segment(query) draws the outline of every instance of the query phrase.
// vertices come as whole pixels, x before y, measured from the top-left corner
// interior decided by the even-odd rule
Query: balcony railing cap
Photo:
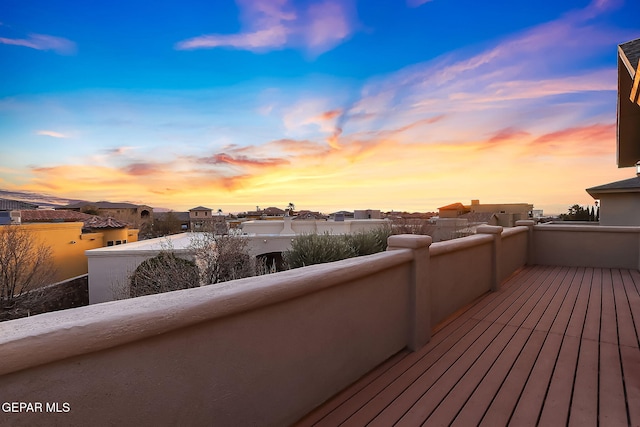
[[[502,226],[481,225],[477,227],[477,233],[480,234],[501,234],[503,230]]]
[[[416,249],[430,246],[432,242],[431,236],[421,235],[405,234],[400,235],[393,235],[388,238],[387,243],[389,248],[401,248]]]

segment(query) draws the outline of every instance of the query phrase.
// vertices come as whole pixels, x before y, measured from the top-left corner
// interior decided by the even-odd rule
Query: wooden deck
[[[534,266],[527,267],[509,279],[498,292],[489,294],[437,331],[429,344],[416,353],[401,352],[298,422],[298,426],[376,426],[505,425],[640,426],[640,272],[630,270]]]

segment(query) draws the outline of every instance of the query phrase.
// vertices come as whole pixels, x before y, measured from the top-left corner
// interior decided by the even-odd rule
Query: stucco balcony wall
[[[429,281],[431,292],[431,324],[436,325],[462,307],[470,303],[483,294],[490,291],[492,286],[492,250],[493,238],[489,235],[476,235],[432,244],[430,250]]]
[[[541,265],[556,265],[566,266],[640,269],[640,227],[581,225],[544,224],[535,226],[533,237],[533,258],[530,263]]]
[[[180,424],[185,420],[194,425],[287,425],[406,346],[410,338],[411,281],[413,277],[413,250],[403,249],[335,263],[318,265],[271,275],[240,280],[224,284],[100,304],[3,323],[0,344],[3,363],[0,367],[0,393],[5,401],[69,402],[72,411],[53,417],[42,414],[0,414],[9,423],[36,424],[46,419],[48,425],[82,425],[98,420],[105,425]]]
[[[390,236],[388,252],[215,285],[132,299],[105,303],[5,322],[0,325],[0,394],[5,401],[69,402],[72,411],[64,414],[0,414],[0,424],[83,425],[99,419],[105,425],[136,424],[175,424],[256,425],[288,425],[400,350],[419,348],[429,340],[432,327],[492,289],[527,262],[554,265],[584,265],[638,269],[639,227],[536,226],[531,222],[509,229],[492,226],[478,227],[478,235],[432,244],[430,236]]]
[[[501,283],[505,280],[512,274],[527,263],[528,257],[528,228],[525,226],[517,226],[519,227],[507,228],[503,230],[501,237],[501,247],[499,265],[499,273],[498,282]]]

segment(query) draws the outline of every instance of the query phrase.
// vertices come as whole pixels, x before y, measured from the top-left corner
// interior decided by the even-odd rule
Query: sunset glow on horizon
[[[640,37],[640,2],[633,0],[541,1],[515,7],[512,2],[496,1],[489,6],[470,0],[345,1],[331,0],[222,0],[215,2],[163,2],[132,5],[123,1],[95,3],[8,0],[0,5],[0,190],[34,192],[72,199],[127,201],[182,211],[200,205],[233,213],[294,202],[297,209],[328,211],[363,209],[431,211],[453,202],[530,203],[548,213],[563,213],[573,204],[594,204],[585,188],[635,176],[635,170],[616,167],[617,44]]]

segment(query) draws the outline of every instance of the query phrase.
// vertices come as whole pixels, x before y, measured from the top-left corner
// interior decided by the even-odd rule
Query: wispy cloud
[[[407,6],[413,8],[419,7],[420,6],[426,3],[433,1],[434,0],[406,0]]]
[[[65,38],[48,35],[38,34],[31,34],[25,39],[20,39],[0,37],[0,43],[2,44],[20,46],[26,47],[38,50],[51,50],[63,55],[71,55],[76,53],[77,48],[75,43]]]
[[[51,137],[56,138],[69,138],[67,137],[69,136],[59,132],[47,130],[40,130],[36,131],[37,136],[38,135]]]
[[[32,168],[31,181],[22,188],[40,192],[46,189],[74,197],[123,200],[135,193],[157,204],[184,207],[230,200],[237,208],[295,200],[297,205],[339,204],[336,208],[364,207],[374,201],[381,208],[429,209],[456,201],[479,198],[487,202],[579,202],[585,188],[625,174],[615,169],[615,96],[616,92],[615,45],[626,37],[593,20],[595,7],[611,7],[611,2],[599,0],[587,8],[483,46],[473,46],[401,70],[373,78],[345,93],[344,87],[308,83],[299,93],[286,82],[274,83],[266,98],[240,102],[237,97],[187,93],[183,99],[201,99],[199,104],[181,103],[170,97],[116,102],[117,118],[124,117],[122,105],[129,104],[132,111],[142,111],[151,104],[165,117],[174,117],[177,110],[189,118],[187,126],[172,128],[172,142],[161,146],[146,134],[115,133],[115,126],[105,126],[100,161]],[[253,22],[255,32],[282,26],[286,39],[282,47],[294,46],[289,37],[306,14],[284,1],[241,3],[244,22]],[[232,115],[202,114],[209,106],[223,103]],[[589,64],[614,52],[614,63],[604,68],[592,68]],[[585,169],[594,181],[585,181]],[[99,115],[104,115],[104,104],[100,104]],[[259,108],[268,98],[268,108]],[[141,112],[141,122],[150,122]],[[548,171],[562,171],[562,177]],[[263,46],[271,50],[275,42]],[[251,91],[241,85],[242,93]]]
[[[313,55],[318,55],[333,48],[348,38],[353,31],[352,14],[348,2],[332,0],[324,0],[309,4],[306,8],[296,7],[287,0],[237,0],[242,12],[241,17],[245,30],[237,34],[211,34],[199,36],[178,42],[175,46],[177,50],[187,50],[209,48],[226,47],[257,52],[263,52],[291,47],[302,47]]]

